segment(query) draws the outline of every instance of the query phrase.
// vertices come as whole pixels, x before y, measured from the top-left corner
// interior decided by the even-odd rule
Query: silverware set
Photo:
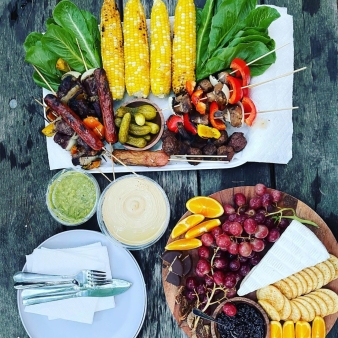
[[[94,270],[82,270],[75,275],[53,275],[22,272],[17,272],[13,277],[15,282],[14,287],[16,289],[21,290],[21,297],[24,305],[31,305],[78,297],[106,297],[120,294],[128,290],[133,283],[119,279],[107,279],[105,272]]]

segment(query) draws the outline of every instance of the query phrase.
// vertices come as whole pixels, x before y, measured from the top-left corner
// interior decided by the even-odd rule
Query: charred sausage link
[[[85,126],[80,118],[67,106],[61,102],[59,98],[49,93],[44,99],[46,105],[52,109],[60,115],[63,119],[79,136],[88,146],[95,150],[101,150],[104,146],[101,140],[96,136],[94,132],[89,129]]]
[[[114,121],[113,100],[110,90],[105,70],[101,68],[99,68],[94,71],[94,76],[98,91],[99,100],[103,119],[103,123],[105,128],[105,138],[107,142],[112,143],[116,143],[118,140],[117,133]]]

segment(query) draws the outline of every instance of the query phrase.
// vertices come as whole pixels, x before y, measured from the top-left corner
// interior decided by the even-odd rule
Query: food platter
[[[338,255],[338,247],[337,242],[332,232],[319,215],[307,205],[303,202],[285,193],[282,193],[282,198],[278,206],[292,208],[295,210],[298,217],[315,222],[320,227],[307,226],[320,240],[325,246],[328,252],[336,256]],[[180,319],[179,305],[176,302],[176,295],[178,294],[180,286],[178,287],[167,282],[166,277],[168,273],[168,267],[163,265],[162,276],[163,286],[167,302],[170,309],[180,328],[190,337],[192,336],[191,331],[186,321]],[[242,193],[249,198],[254,196],[254,186],[242,186],[223,190],[215,193],[210,196],[219,201],[223,205],[227,203],[233,203],[233,196],[237,193]],[[337,313],[324,317],[326,324],[327,332],[329,332],[335,323],[338,317],[338,313]],[[194,250],[189,250],[188,252],[191,256],[193,261],[193,265],[189,275],[194,275],[194,271],[198,258],[196,249]],[[337,279],[324,286],[338,293],[338,278]],[[256,300],[254,292],[245,296],[251,299]],[[183,215],[181,219],[186,217],[192,213],[188,212]],[[168,240],[168,244],[173,241],[170,236]],[[180,285],[185,285],[183,280]]]

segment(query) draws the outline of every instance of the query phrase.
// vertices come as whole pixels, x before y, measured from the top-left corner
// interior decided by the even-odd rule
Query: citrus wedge
[[[294,322],[290,320],[288,320],[284,322],[283,327],[283,338],[295,338],[295,335]]]
[[[178,237],[183,234],[191,228],[197,225],[205,219],[205,216],[204,216],[200,214],[193,214],[178,222],[172,231],[171,236],[173,239]]]
[[[271,321],[270,324],[270,338],[282,338],[282,327],[280,322],[276,321]]]
[[[165,248],[167,250],[188,250],[197,248],[201,246],[202,246],[202,244],[201,240],[194,238],[192,239],[180,239],[172,242],[168,244]]]
[[[323,318],[319,316],[316,316],[312,323],[312,333],[311,338],[325,338],[326,336],[326,326],[325,322]]]
[[[295,326],[296,338],[311,338],[311,327],[309,323],[305,321],[297,321]]]
[[[195,226],[186,232],[185,237],[185,238],[189,239],[198,237],[205,233],[210,231],[221,224],[221,221],[218,219],[211,219],[213,220],[208,220],[201,223]]]
[[[220,217],[224,212],[224,210],[221,204],[216,200],[210,197],[202,196],[197,196],[190,199],[186,202],[186,206],[189,211],[195,214],[201,214],[205,216],[205,217],[212,218]]]

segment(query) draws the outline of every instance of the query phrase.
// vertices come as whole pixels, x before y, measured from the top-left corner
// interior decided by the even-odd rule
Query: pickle
[[[133,116],[137,125],[142,126],[144,125],[146,120],[145,121],[145,116],[141,113],[138,112],[133,115],[135,116]]]
[[[149,141],[148,142],[152,139],[152,135],[148,134],[146,135],[144,135],[143,138],[147,140],[145,141]]]
[[[147,141],[142,137],[135,137],[128,135],[126,143],[130,145],[138,148],[142,148],[146,146],[147,145]]]
[[[121,123],[122,119],[121,117],[115,117],[114,121],[116,126],[116,127],[120,128]]]
[[[121,144],[123,144],[127,142],[129,126],[130,126],[131,119],[131,115],[130,113],[126,113],[123,117],[121,122],[118,135],[118,139]]]
[[[159,132],[160,128],[158,124],[151,122],[146,121],[145,124],[145,125],[150,127],[151,128],[150,133],[153,134],[157,134]]]
[[[149,134],[151,131],[151,127],[149,126],[143,125],[145,126],[139,126],[133,123],[130,123],[129,128],[129,133],[130,133],[136,136],[143,136]]]
[[[148,104],[146,104],[139,107],[134,108],[123,106],[119,107],[116,111],[115,116],[118,117],[122,117],[128,112],[135,116],[135,114],[140,113],[145,117],[145,120],[151,120],[155,118],[157,113],[155,108],[152,106]]]

